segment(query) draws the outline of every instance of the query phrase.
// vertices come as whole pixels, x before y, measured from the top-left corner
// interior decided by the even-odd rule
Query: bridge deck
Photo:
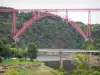
[[[77,49],[39,49],[39,52],[100,52],[100,50],[89,50]]]

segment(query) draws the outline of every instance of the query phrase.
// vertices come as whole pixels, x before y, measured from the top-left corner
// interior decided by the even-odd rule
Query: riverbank
[[[34,62],[30,61],[19,61],[19,59],[15,60],[7,60],[9,61],[4,60],[2,61],[4,62],[0,63],[0,67],[1,73],[0,75],[46,75],[44,74],[49,75],[56,75],[54,74],[58,72],[57,71],[44,65],[43,62],[33,61]]]

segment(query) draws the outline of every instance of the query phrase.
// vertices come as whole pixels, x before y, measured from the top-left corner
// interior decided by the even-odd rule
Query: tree
[[[95,49],[94,45],[90,44],[88,44],[86,49],[89,50],[94,50]]]
[[[1,37],[0,40],[0,56],[4,48],[7,43],[7,39],[3,37]]]
[[[98,39],[94,39],[93,41],[93,45],[94,45],[96,49],[100,49],[100,38]]]
[[[25,58],[26,61],[26,57],[28,56],[28,54],[27,50],[21,50],[21,56]]]
[[[8,41],[5,37],[1,37],[3,38],[0,38],[0,55],[5,58],[8,57],[10,57],[10,44],[9,46]]]
[[[8,42],[7,38],[3,37],[0,38],[0,39],[4,45],[7,44],[8,44]]]
[[[6,44],[5,46],[4,44],[1,55],[5,58],[12,56],[11,55],[10,49],[10,45]]]
[[[70,75],[100,75],[100,74],[99,70],[95,69],[97,70],[93,69],[89,69],[90,64],[89,66],[89,60],[87,52],[85,54],[81,55],[82,54],[77,54],[76,59],[76,63],[74,63],[76,67],[76,70]]]
[[[2,41],[0,39],[0,55],[2,55],[2,53],[4,45]]]
[[[36,47],[35,43],[31,42],[28,44],[28,55],[31,61],[32,60],[37,58],[38,54],[37,45]]]
[[[11,48],[16,48],[16,44],[17,43],[13,42],[12,41]]]
[[[11,54],[12,57],[16,57],[19,56],[19,52],[18,48],[10,48]]]
[[[88,75],[89,66],[88,57],[87,53],[86,53],[83,55],[77,54],[76,57],[76,62],[73,64],[76,66],[76,70],[73,72],[75,73],[71,75]]]
[[[0,62],[2,62],[2,57],[0,55]]]
[[[68,73],[64,71],[64,68],[62,64],[59,68],[58,73],[59,71],[59,75],[68,75]]]

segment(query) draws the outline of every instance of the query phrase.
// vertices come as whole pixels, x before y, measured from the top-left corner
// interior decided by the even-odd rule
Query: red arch
[[[18,32],[14,37],[14,39],[15,39],[22,35],[26,30],[28,28],[32,25],[31,24],[40,19],[48,16],[54,16],[58,17],[60,16],[56,15],[50,13],[42,13],[39,15],[37,15],[33,17],[28,21],[24,24],[24,25]],[[79,33],[83,36],[86,41],[88,39],[86,35],[76,23],[69,18],[67,17],[68,18],[63,20],[66,20],[64,21],[70,23]]]

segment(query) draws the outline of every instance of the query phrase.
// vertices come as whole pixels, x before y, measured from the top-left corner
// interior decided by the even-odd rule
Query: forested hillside
[[[36,43],[39,48],[84,48],[84,39],[70,24],[66,24],[61,18],[55,17],[47,17],[42,19],[41,19],[37,21],[28,28],[26,32],[19,38],[19,43],[17,44],[21,47],[28,43],[32,41]],[[12,23],[12,13],[0,13],[0,37],[7,37],[11,35],[12,33],[12,27],[11,29]],[[18,31],[25,23],[25,22],[29,20],[33,15],[33,13],[31,12],[27,13],[17,13],[17,25]],[[100,38],[100,26],[99,24],[97,25],[93,25],[92,30],[93,35],[91,36],[94,38]],[[86,26],[81,23],[82,22],[77,22],[80,27],[85,31],[86,30]]]

